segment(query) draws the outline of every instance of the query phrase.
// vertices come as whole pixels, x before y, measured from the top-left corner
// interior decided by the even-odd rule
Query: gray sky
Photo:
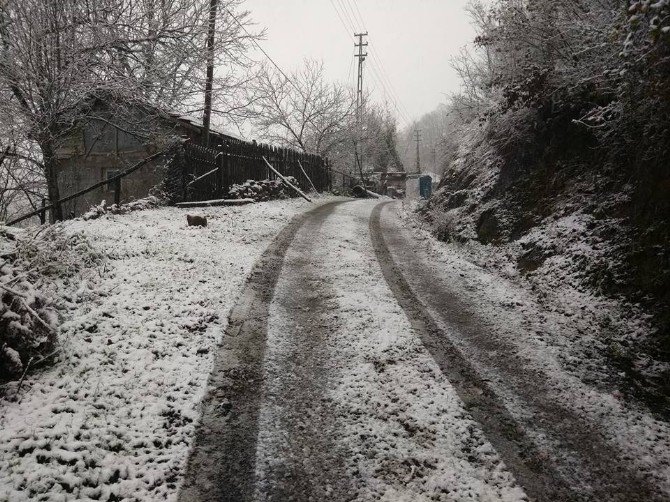
[[[247,0],[244,6],[251,11],[253,19],[261,26],[267,28],[267,38],[260,44],[286,72],[296,67],[306,58],[323,60],[330,79],[354,84],[356,75],[352,30],[342,26],[354,24],[357,31],[368,31],[369,53],[376,54],[376,59],[370,55],[365,62],[365,87],[374,94],[376,99],[383,101],[385,94],[395,93],[405,116],[412,120],[432,110],[446,99],[444,95],[458,90],[459,82],[448,60],[475,37],[464,9],[467,0]],[[379,82],[386,74],[390,83],[385,80],[385,89]],[[399,126],[406,126],[405,120],[399,115]],[[341,21],[334,6],[339,10]]]

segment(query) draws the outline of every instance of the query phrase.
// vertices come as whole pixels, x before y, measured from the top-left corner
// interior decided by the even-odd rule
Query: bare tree
[[[0,7],[0,91],[8,97],[0,103],[0,117],[18,117],[24,138],[38,145],[49,199],[53,204],[60,199],[56,154],[83,119],[90,115],[96,98],[140,101],[161,109],[192,111],[204,91],[207,53],[204,49],[209,23],[209,0],[6,0]],[[213,61],[226,57],[230,65],[241,59],[248,45],[255,36],[247,31],[248,13],[239,11],[233,20],[228,14],[239,8],[240,0],[222,1]],[[240,79],[232,72],[215,83],[212,93],[231,87]],[[62,209],[56,204],[51,214],[54,220],[63,218]],[[218,109],[225,112],[226,103]]]
[[[320,155],[326,155],[347,138],[344,132],[348,129],[355,111],[355,101],[350,90],[343,86],[325,81],[323,62],[307,60],[301,69],[293,72],[288,76],[268,66],[264,66],[260,71],[253,90],[255,97],[254,109],[255,115],[254,123],[266,140]]]

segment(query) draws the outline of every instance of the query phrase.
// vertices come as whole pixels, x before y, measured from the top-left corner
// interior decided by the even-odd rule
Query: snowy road
[[[606,412],[610,402],[591,391],[590,404],[555,389],[570,378],[542,370],[553,367],[548,360],[525,364],[514,341],[487,325],[477,316],[477,308],[433,264],[407,231],[400,227],[390,204],[365,201],[328,203],[293,219],[261,257],[230,320],[228,330],[216,358],[188,471],[180,495],[181,500],[315,500],[662,500],[668,495],[667,430],[655,422],[639,420],[625,410]],[[581,389],[573,382],[560,390]]]

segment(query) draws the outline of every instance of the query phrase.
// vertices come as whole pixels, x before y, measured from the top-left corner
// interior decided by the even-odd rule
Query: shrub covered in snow
[[[642,306],[654,321],[645,336],[638,337],[634,329],[618,338],[625,350],[605,348],[615,366],[667,404],[670,393],[670,275],[670,187],[667,158],[670,140],[670,1],[634,0],[627,2],[602,2],[595,0],[538,0],[531,2],[496,0],[472,4],[476,31],[474,58],[465,54],[454,63],[463,81],[463,91],[445,110],[440,123],[427,116],[417,124],[429,136],[451,138],[440,188],[423,212],[441,239],[466,243],[474,240],[507,253],[514,268],[527,277],[555,278],[613,300]]]
[[[68,299],[61,297],[61,285],[80,279],[83,271],[101,262],[101,257],[94,251],[82,234],[66,235],[60,226],[50,226],[13,233],[7,231],[0,233],[0,238],[4,240],[3,248],[8,249],[7,243],[13,243],[13,249],[0,257],[0,380],[17,378],[31,365],[36,366],[54,352],[58,343],[58,311]]]
[[[0,268],[0,279],[2,283],[0,305],[0,380],[20,376],[29,360],[35,357],[43,357],[54,348],[57,341],[56,335],[57,321],[54,309],[50,299],[39,293],[22,267],[16,267],[4,259]]]

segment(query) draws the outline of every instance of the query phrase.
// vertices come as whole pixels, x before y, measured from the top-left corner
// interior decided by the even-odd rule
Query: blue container
[[[428,175],[424,175],[419,177],[419,188],[420,196],[425,199],[430,198],[432,191],[432,177]]]

